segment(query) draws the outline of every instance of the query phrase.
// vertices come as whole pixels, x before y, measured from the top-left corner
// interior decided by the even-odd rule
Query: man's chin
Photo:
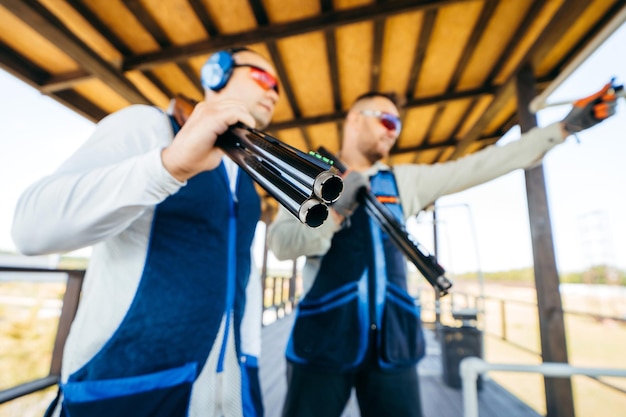
[[[382,146],[376,153],[378,154],[379,160],[386,158],[389,156],[391,149],[391,147]]]
[[[255,128],[259,130],[261,130],[266,129],[269,124],[272,118],[255,115],[254,116],[256,124]]]

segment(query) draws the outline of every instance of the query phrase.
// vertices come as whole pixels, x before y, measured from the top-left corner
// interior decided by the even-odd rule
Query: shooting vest
[[[231,193],[225,168],[222,163],[217,169],[202,173],[190,179],[188,184],[156,206],[143,273],[133,302],[119,327],[96,355],[84,366],[72,374],[62,388],[64,394],[63,415],[74,417],[124,416],[133,417],[187,417],[192,384],[200,373],[212,349],[221,349],[216,372],[221,372],[225,353],[227,332],[222,340],[216,340],[222,318],[226,317],[226,330],[234,319],[235,346],[239,357],[240,349],[239,330],[245,306],[245,289],[250,275],[250,249],[260,212],[260,202],[252,181],[243,171],[239,172],[235,199]],[[242,365],[242,382],[246,384],[246,375]]]
[[[406,272],[406,260],[389,238],[369,217],[362,204],[351,217],[348,225],[334,235],[330,249],[322,258],[319,271],[311,288],[298,307],[296,321],[287,348],[287,359],[293,362],[336,371],[349,371],[361,365],[367,356],[371,355],[382,369],[390,369],[414,366],[425,354],[425,345],[420,320],[420,315],[412,297],[407,293]],[[403,217],[394,175],[389,171],[381,171],[370,179],[372,192],[403,222]]]

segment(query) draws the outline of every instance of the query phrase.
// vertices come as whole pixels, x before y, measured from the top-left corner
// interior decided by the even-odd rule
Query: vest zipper
[[[387,274],[386,261],[382,235],[382,231],[370,217],[369,221],[372,240],[372,245],[374,264],[374,274],[369,283],[370,321],[370,329],[373,330],[379,329],[381,325],[383,309],[385,301],[385,293],[387,278]]]
[[[236,277],[236,247],[237,225],[237,203],[235,200],[236,196],[230,193],[229,204],[228,234],[227,269],[227,285],[225,309],[225,318],[224,333],[217,363],[217,383],[219,387],[216,393],[216,407],[218,415],[224,414],[222,408],[224,402],[223,377],[224,365],[231,321],[233,313],[234,305]]]
[[[217,372],[222,372],[223,370],[227,343],[230,326],[232,312],[234,304],[236,273],[236,266],[235,262],[236,254],[236,225],[235,204],[231,199],[231,206],[228,224],[229,229],[228,244],[227,269],[227,287],[225,311],[225,329],[219,357],[217,365]]]

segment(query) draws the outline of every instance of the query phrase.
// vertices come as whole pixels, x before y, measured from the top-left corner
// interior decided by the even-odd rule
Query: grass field
[[[541,364],[540,350],[539,324],[536,303],[536,295],[534,287],[522,284],[509,285],[487,283],[485,288],[484,316],[478,325],[484,332],[484,358],[487,362],[515,364]],[[626,300],[599,297],[589,294],[562,295],[569,363],[573,366],[595,368],[626,369],[626,358],[623,353],[626,342],[626,322],[617,320],[601,320],[586,316],[567,314],[567,310],[625,318]],[[607,387],[589,377],[573,376],[572,381],[576,417],[624,417],[626,408],[626,378],[601,378],[619,389]],[[525,402],[542,415],[546,414],[544,379],[540,374],[500,372],[491,372],[489,376]],[[458,282],[454,284],[457,291],[478,295],[478,284]],[[421,296],[426,305],[432,302],[432,291],[424,291]],[[422,313],[425,321],[434,321],[434,313],[426,311]],[[506,342],[503,338],[503,311],[505,315]],[[447,320],[447,324],[452,324],[453,320],[444,314],[442,320]],[[504,310],[500,301],[494,298],[512,300],[504,303]],[[442,310],[450,309],[442,300]]]
[[[58,321],[58,311],[65,288],[64,283],[0,282],[0,390],[47,375]],[[535,303],[535,289],[525,284],[514,285],[486,284],[485,296],[517,301],[505,303],[506,342],[502,338],[502,304],[496,300],[486,300],[484,319],[480,320],[480,327],[485,331],[484,348],[484,359],[494,363],[539,364],[541,360],[537,353],[540,345],[536,307],[528,303]],[[573,365],[583,367],[626,369],[624,350],[626,343],[626,323],[612,320],[599,320],[588,317],[565,314],[569,361]],[[572,378],[576,417],[622,417],[626,408],[626,393],[607,387],[589,378],[577,376]],[[491,372],[489,376],[542,414],[546,413],[543,377],[537,374]],[[609,302],[587,294],[577,294],[572,296],[563,295],[563,309],[626,317],[626,301],[617,299]],[[54,388],[1,406],[0,417],[30,417],[41,416],[44,408],[54,395]],[[457,282],[454,290],[478,295],[477,284]],[[615,378],[605,380],[626,392],[626,378]],[[422,301],[426,307],[432,300],[432,290],[426,289],[422,293]],[[434,314],[424,307],[423,321],[434,321]],[[444,324],[452,324],[452,319],[443,315]]]
[[[4,389],[48,375],[52,354],[52,350],[58,324],[58,316],[65,287],[65,282],[0,282],[0,389]],[[0,406],[0,417],[40,417],[45,406],[54,396],[57,391],[53,388],[46,391],[28,396]]]

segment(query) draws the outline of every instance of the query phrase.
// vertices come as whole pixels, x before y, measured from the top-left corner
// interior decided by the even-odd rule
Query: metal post
[[[77,270],[75,271],[67,271],[68,275],[65,293],[63,299],[62,309],[54,345],[49,374],[61,376],[61,369],[62,357],[66,340],[70,330],[72,323],[77,311],[85,272],[84,270]]]
[[[441,305],[439,292],[435,290],[435,329],[435,333],[438,337],[438,330],[441,323]],[[434,256],[438,258],[438,243],[437,220],[437,209],[436,205],[433,205],[433,236]],[[451,310],[453,309],[453,305],[451,302]]]

